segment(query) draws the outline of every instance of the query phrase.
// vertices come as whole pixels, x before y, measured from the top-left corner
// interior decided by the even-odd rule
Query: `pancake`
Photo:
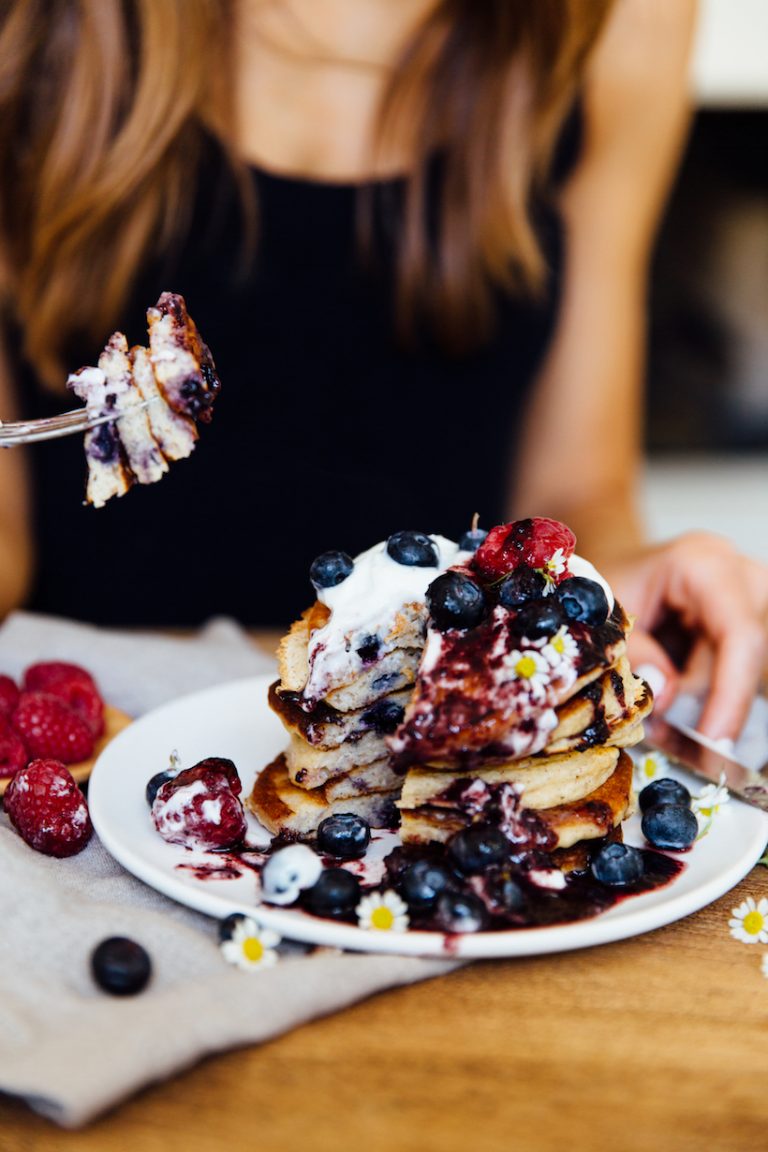
[[[533,644],[518,636],[516,613],[499,605],[479,624],[472,629],[441,632],[430,627],[423,663],[404,721],[389,743],[402,766],[465,757],[472,754],[525,756],[544,749],[558,725],[557,710],[617,664],[626,653],[626,634],[631,625],[618,603],[604,624],[591,628],[575,621],[553,633],[546,643],[551,646],[562,637],[575,654],[549,666],[544,659],[545,639]],[[534,694],[527,681],[508,668],[508,660],[538,662],[546,667],[541,688]]]
[[[335,813],[351,813],[362,816],[373,828],[388,826],[392,821],[392,805],[398,794],[399,787],[330,799],[323,788],[309,790],[298,787],[291,782],[285,763],[284,756],[280,755],[259,773],[246,804],[264,827],[274,835],[283,835],[297,839],[313,835],[324,818]]]
[[[391,733],[401,721],[411,692],[408,688],[386,694],[367,707],[342,712],[322,701],[308,709],[301,707],[296,693],[288,692],[282,688],[279,680],[269,687],[268,700],[270,708],[277,714],[288,733],[298,738],[306,745],[328,751],[337,748],[345,742],[358,740],[362,735],[372,731],[385,735]]]
[[[545,808],[582,799],[605,781],[614,771],[621,754],[620,749],[602,746],[580,752],[573,751],[550,757],[532,757],[448,773],[444,769],[416,768],[410,770],[405,779],[398,807],[403,811],[429,804],[433,806],[450,807],[455,805],[460,794],[474,782],[491,787],[510,784],[520,791],[522,806],[533,809]]]
[[[284,754],[289,775],[294,783],[305,788],[315,788],[344,775],[354,769],[359,769],[383,758],[389,761],[389,755],[382,735],[374,732],[364,734],[357,740],[349,741],[332,750],[315,749],[307,746],[299,737],[292,736]]]
[[[599,785],[578,799],[541,808],[527,806],[523,803],[525,792],[521,798],[521,807],[527,816],[531,834],[538,836],[540,844],[549,850],[569,848],[580,842],[604,837],[634,810],[634,798],[632,789],[633,763],[626,752],[617,751],[613,769]],[[471,814],[447,803],[427,802],[414,808],[404,808],[401,800],[401,823],[400,836],[403,843],[422,844],[432,841],[445,842],[455,833],[472,823]]]

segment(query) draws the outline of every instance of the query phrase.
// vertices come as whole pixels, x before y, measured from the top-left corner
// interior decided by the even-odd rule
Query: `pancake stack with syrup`
[[[326,552],[313,562],[309,574],[318,598],[283,638],[278,651],[279,680],[269,688],[269,702],[290,735],[286,749],[259,774],[247,804],[265,827],[274,834],[296,839],[313,835],[322,819],[334,813],[353,813],[364,817],[372,827],[390,826],[398,820],[394,803],[399,797],[403,777],[396,772],[386,740],[401,723],[421,661],[427,624],[426,589],[448,566],[471,556],[447,539],[404,530],[353,559],[341,552]]]
[[[574,554],[575,538],[567,526],[539,517],[499,526],[491,531],[471,556],[434,581],[428,590],[429,624],[420,670],[402,722],[389,741],[396,767],[406,773],[399,803],[403,843],[445,842],[456,832],[474,823],[494,823],[523,851],[570,849],[598,838],[620,835],[619,824],[633,810],[632,761],[624,749],[643,739],[642,721],[653,705],[649,686],[631,672],[625,653],[631,623],[596,569]]]

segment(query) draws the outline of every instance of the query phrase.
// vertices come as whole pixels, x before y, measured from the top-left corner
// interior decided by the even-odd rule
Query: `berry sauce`
[[[609,887],[595,880],[589,867],[593,855],[606,843],[620,837],[620,831],[612,831],[604,838],[577,845],[574,849],[548,851],[537,834],[534,816],[527,842],[512,846],[509,861],[487,868],[480,874],[466,876],[457,868],[448,848],[440,843],[398,845],[383,860],[372,865],[365,859],[343,860],[318,851],[324,869],[343,868],[359,878],[362,894],[400,889],[405,871],[419,859],[439,864],[449,872],[451,891],[481,899],[487,918],[482,931],[491,932],[554,926],[585,920],[601,914],[625,899],[664,887],[680,875],[686,865],[680,860],[654,849],[640,849],[644,870],[638,881],[623,887]],[[271,855],[293,842],[288,837],[277,837],[264,849],[244,843],[239,847],[208,853],[209,860],[175,866],[200,881],[236,880],[250,872],[259,875]],[[432,910],[409,907],[409,927],[413,930],[440,933],[446,938],[446,951],[450,951],[450,939],[455,936],[457,946],[462,933],[446,933]],[[523,896],[510,907],[505,904],[506,886],[511,882]],[[354,911],[333,917],[336,921],[357,924]],[[546,875],[560,875],[562,887],[547,887]],[[390,834],[395,830],[378,830],[373,839]],[[314,914],[303,900],[299,903],[304,913]],[[309,840],[307,845],[317,851],[316,842]]]

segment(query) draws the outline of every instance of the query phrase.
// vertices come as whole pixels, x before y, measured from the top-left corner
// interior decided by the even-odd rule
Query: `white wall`
[[[760,455],[662,458],[648,462],[641,486],[642,505],[648,530],[653,539],[661,540],[689,530],[702,529],[716,532],[731,539],[740,551],[768,562],[768,453]]]
[[[739,106],[768,107],[768,0],[699,0],[699,10],[693,58],[692,82],[696,101],[701,106]]]

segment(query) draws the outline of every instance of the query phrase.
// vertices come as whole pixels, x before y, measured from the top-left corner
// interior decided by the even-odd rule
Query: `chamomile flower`
[[[707,785],[698,795],[691,800],[691,809],[695,814],[700,825],[699,839],[708,833],[712,825],[713,821],[721,806],[730,800],[730,795],[725,783],[725,774],[723,773],[718,784]]]
[[[662,753],[655,751],[633,752],[635,784],[637,790],[639,791],[654,780],[664,777],[668,774],[669,763],[667,759]]]
[[[399,896],[391,889],[381,893],[374,892],[362,898],[356,909],[360,928],[384,931],[405,932],[410,922],[407,913],[407,906]]]
[[[563,624],[551,638],[542,650],[543,657],[553,669],[559,669],[562,665],[575,661],[579,654],[578,645],[567,627]]]
[[[554,593],[557,583],[557,577],[561,576],[566,570],[567,562],[562,548],[558,548],[544,565],[541,569],[539,569],[545,580],[545,587],[543,591],[544,596]]]
[[[720,807],[731,799],[725,781],[725,774],[722,773],[718,784],[709,784],[696,796],[692,798],[691,807],[695,813],[705,819],[710,820],[716,815]]]
[[[230,918],[231,927],[226,938],[221,941],[221,951],[227,961],[245,970],[251,970],[273,966],[279,958],[275,950],[281,939],[279,935],[270,929],[260,926],[252,918],[245,916],[234,916]]]
[[[529,690],[531,695],[538,696],[543,695],[550,681],[550,671],[548,663],[542,654],[534,649],[528,648],[524,650],[513,650],[504,656],[504,664],[513,679],[521,681]]]
[[[745,943],[755,943],[768,944],[768,899],[762,898],[756,902],[753,897],[748,897],[737,907],[732,910],[732,917],[729,921],[730,934],[736,939]]]

